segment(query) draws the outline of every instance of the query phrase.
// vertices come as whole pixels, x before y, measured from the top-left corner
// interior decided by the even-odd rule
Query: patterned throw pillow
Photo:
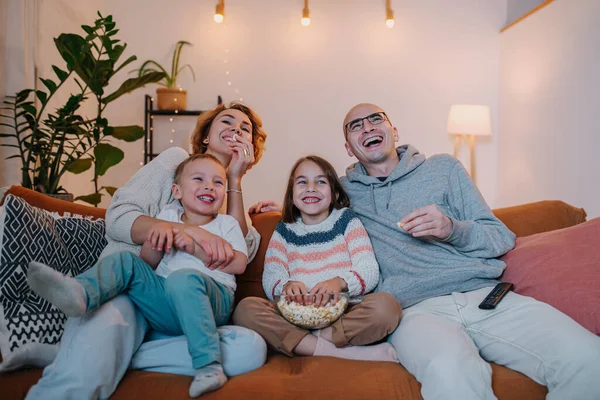
[[[39,346],[40,351],[60,341],[66,318],[59,310],[32,292],[27,285],[26,274],[29,261],[36,261],[44,263],[70,276],[76,276],[93,265],[106,245],[104,220],[93,220],[79,216],[66,215],[62,217],[31,206],[21,198],[10,195],[5,200],[0,222],[0,348],[4,363],[12,359],[24,357],[19,352],[35,354],[35,345]]]

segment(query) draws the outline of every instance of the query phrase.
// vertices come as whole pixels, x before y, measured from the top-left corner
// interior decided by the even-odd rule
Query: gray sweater
[[[154,217],[167,205],[176,201],[172,194],[171,188],[174,178],[174,173],[178,165],[189,156],[183,148],[173,147],[164,151],[157,157],[138,171],[124,186],[117,190],[106,213],[107,232],[106,236],[108,243],[101,255],[101,257],[120,251],[129,251],[139,255],[142,246],[133,243],[131,236],[131,228],[135,220],[140,216],[144,215]],[[248,232],[245,238],[248,249],[248,263],[252,260],[256,254],[260,241],[260,235],[251,224],[250,218],[246,214],[246,220],[248,227]],[[219,212],[225,214],[226,202],[223,206]]]
[[[495,217],[459,161],[448,155],[436,155],[427,159],[410,144],[396,148],[400,158],[399,164],[385,180],[381,181],[376,177],[369,176],[362,164],[356,163],[348,168],[341,182],[351,198],[351,207],[360,218],[370,236],[381,272],[379,284],[377,290],[390,293],[406,308],[426,299],[456,292],[464,292],[495,285],[505,266],[498,258],[514,247],[515,235],[499,220]],[[429,238],[415,238],[396,225],[399,220],[412,211],[434,203],[453,222],[453,234],[445,241]]]

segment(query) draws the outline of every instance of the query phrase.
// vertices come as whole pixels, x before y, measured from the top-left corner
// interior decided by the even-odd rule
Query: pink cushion
[[[600,335],[600,217],[572,227],[524,237],[517,238],[516,247],[502,258],[508,266],[500,279],[515,284],[515,292],[548,303],[569,316],[594,333]]]

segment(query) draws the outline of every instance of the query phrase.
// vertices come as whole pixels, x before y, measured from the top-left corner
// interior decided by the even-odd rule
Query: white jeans
[[[388,339],[396,349],[401,363],[422,385],[421,393],[425,400],[440,399],[454,399],[467,400],[496,399],[491,386],[492,369],[488,362],[492,362],[522,373],[539,383],[548,387],[549,393],[547,399],[559,400],[572,399],[577,400],[600,399],[600,338],[581,326],[569,317],[550,306],[537,300],[510,292],[494,310],[481,310],[477,306],[493,288],[489,287],[465,293],[455,293],[426,300],[406,309],[399,327]]]

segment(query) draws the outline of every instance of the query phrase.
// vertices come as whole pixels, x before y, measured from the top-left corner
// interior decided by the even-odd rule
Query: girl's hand
[[[304,295],[309,293],[306,286],[303,282],[297,281],[288,281],[284,286],[282,290],[282,295],[290,296],[295,294],[293,301],[300,304],[304,304]]]
[[[282,212],[282,205],[272,200],[267,201],[262,201],[255,204],[248,209],[248,214],[256,214],[269,212],[273,211]]]
[[[173,241],[173,229],[169,222],[159,222],[152,227],[148,235],[147,241],[151,246],[152,250],[163,251],[169,254],[172,247]]]
[[[325,306],[333,296],[332,305],[336,303],[339,299],[339,293],[347,289],[347,284],[345,280],[339,277],[336,277],[331,279],[321,282],[315,285],[311,290],[309,294],[315,295],[315,305],[320,307],[321,306]]]
[[[184,251],[188,253],[193,255],[195,252],[195,243],[193,239],[186,233],[177,229],[173,229],[174,237],[173,242],[174,240],[175,247],[179,250]]]
[[[254,149],[252,143],[245,137],[241,134],[235,134],[234,137],[237,140],[233,142],[228,142],[228,144],[233,151],[233,155],[227,170],[227,176],[229,180],[240,180],[245,174],[247,170],[255,161],[254,154]]]

